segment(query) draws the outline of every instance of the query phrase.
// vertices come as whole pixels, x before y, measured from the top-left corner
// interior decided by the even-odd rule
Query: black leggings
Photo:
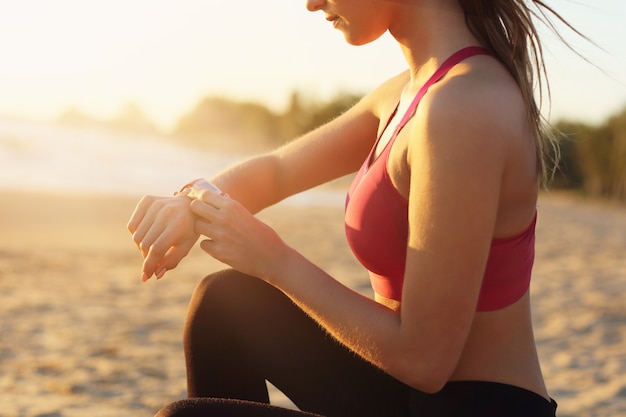
[[[419,392],[398,381],[362,359],[338,343],[280,291],[258,279],[227,269],[207,277],[198,286],[191,301],[185,327],[184,338],[189,399],[175,402],[162,409],[157,417],[248,417],[259,416],[290,417],[301,416],[352,417],[406,417],[413,416],[462,417],[479,415],[483,417],[554,417],[556,403],[551,404],[537,394],[504,384],[473,382],[451,382],[439,393],[430,395]],[[270,406],[266,379],[282,391],[301,411]]]

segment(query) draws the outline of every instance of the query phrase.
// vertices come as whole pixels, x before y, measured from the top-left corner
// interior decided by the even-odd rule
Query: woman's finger
[[[159,235],[159,236],[149,247],[145,257],[142,269],[142,281],[145,281],[154,275],[168,252],[170,251],[172,238],[169,233],[166,232]]]
[[[189,197],[193,196],[193,198],[204,201],[204,202],[213,206],[218,209],[222,208],[222,206],[231,200],[230,196],[221,191],[217,192],[212,189],[202,189],[200,190],[196,190],[191,193]]]
[[[136,207],[127,225],[128,230],[133,234],[134,234],[139,226],[142,222],[149,208],[152,204],[155,198],[151,196],[144,196],[139,202]]]
[[[150,249],[157,240],[163,233],[165,229],[166,225],[159,222],[160,223],[153,223],[145,235],[141,239],[138,243],[139,248],[145,259]]]
[[[170,248],[162,259],[157,265],[155,270],[155,274],[157,279],[161,279],[167,271],[174,269],[186,255],[195,243],[195,241],[191,241],[179,246],[174,246]]]
[[[190,207],[192,212],[198,216],[208,221],[215,220],[219,209],[214,205],[216,204],[212,199],[210,195],[207,199],[208,201],[198,199],[191,202]]]
[[[141,243],[152,228],[155,223],[159,220],[158,216],[161,209],[163,205],[159,201],[151,200],[150,202],[150,206],[145,208],[145,211],[142,217],[140,222],[136,225],[132,237],[137,246],[142,250]]]
[[[210,223],[204,220],[197,220],[195,224],[195,231],[200,234],[210,239],[212,239],[215,234],[216,226],[212,223]]]
[[[215,257],[215,255],[213,252],[214,247],[215,243],[212,239],[205,239],[200,242],[200,248],[209,255]],[[222,259],[218,259],[219,261],[223,261]]]

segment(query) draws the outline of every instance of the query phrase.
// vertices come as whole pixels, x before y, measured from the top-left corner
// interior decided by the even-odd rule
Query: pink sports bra
[[[354,254],[369,272],[372,286],[375,292],[384,297],[400,301],[402,296],[408,237],[408,202],[392,184],[387,169],[387,163],[391,147],[401,129],[413,115],[420,101],[430,86],[440,80],[454,65],[472,56],[489,53],[481,47],[469,47],[460,50],[447,59],[420,90],[406,113],[396,128],[388,144],[375,160],[371,161],[377,142],[354,179],[346,198],[345,227],[348,242]],[[491,311],[500,309],[512,304],[525,294],[529,286],[534,257],[536,214],[530,225],[523,232],[511,237],[492,240],[476,311]]]

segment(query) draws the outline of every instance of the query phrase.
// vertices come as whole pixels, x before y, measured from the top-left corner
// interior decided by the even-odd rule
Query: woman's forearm
[[[340,342],[362,357],[396,378],[416,388],[429,392],[438,390],[448,377],[443,366],[439,366],[441,358],[438,352],[426,343],[406,343],[406,329],[403,328],[400,314],[354,291],[333,278],[290,247],[283,256],[281,266],[275,270],[275,274],[267,280],[284,292],[301,308]]]
[[[273,154],[263,154],[249,159],[228,168],[212,177],[211,181],[231,197],[239,202],[251,212],[256,213],[267,207],[272,205],[287,197],[281,189],[279,178],[279,167],[278,160]]]

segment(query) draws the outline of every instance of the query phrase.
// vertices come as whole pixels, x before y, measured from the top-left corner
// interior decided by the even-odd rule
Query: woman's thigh
[[[194,398],[174,402],[164,407],[157,413],[156,417],[324,417],[317,414],[308,413],[297,410],[293,410],[277,407],[262,403],[228,399],[204,398]]]

